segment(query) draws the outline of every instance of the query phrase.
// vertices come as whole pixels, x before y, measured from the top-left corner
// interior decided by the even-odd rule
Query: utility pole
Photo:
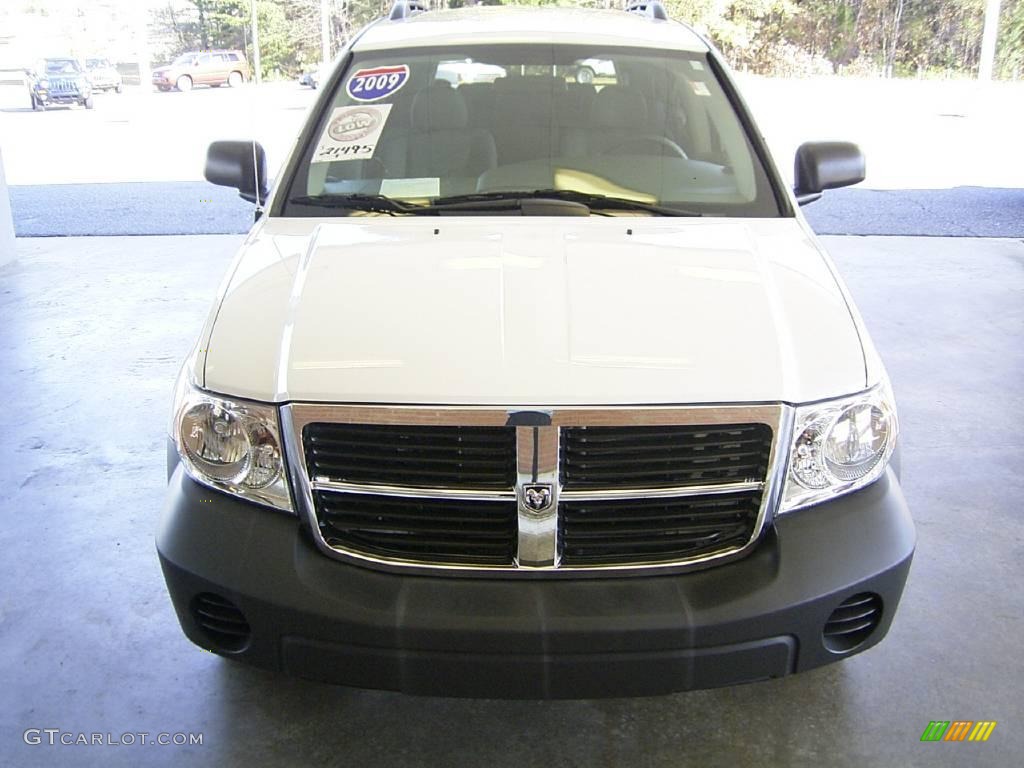
[[[988,81],[992,79],[998,34],[1001,0],[987,0],[985,14],[978,77],[980,81]]]
[[[261,83],[261,72],[257,12],[257,0],[251,0],[251,18],[254,73],[254,80],[257,85]]]
[[[135,36],[137,43],[136,53],[139,61],[139,71],[140,85],[145,93],[152,91],[151,71],[152,55],[149,39],[148,16],[151,8],[145,4],[135,6],[134,15],[134,22]]]
[[[330,10],[331,0],[321,0],[320,5],[320,22],[321,44],[321,62],[324,66],[332,60],[331,53],[330,26]]]
[[[14,260],[15,256],[15,235],[8,191],[3,168],[2,156],[0,156],[0,266]]]

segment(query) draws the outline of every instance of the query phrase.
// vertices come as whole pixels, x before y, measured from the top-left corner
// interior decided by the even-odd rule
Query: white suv
[[[208,151],[207,178],[259,203],[259,212],[176,385],[169,451],[169,500],[156,541],[169,590],[186,636],[215,653],[312,679],[419,693],[540,698],[653,694],[772,678],[817,667],[870,647],[886,634],[903,590],[916,539],[898,481],[896,410],[884,369],[843,284],[797,207],[864,176],[864,161],[855,145],[808,143],[797,153],[796,192],[786,189],[724,63],[710,44],[652,3],[621,12],[485,7],[425,14],[404,2],[356,36],[332,72],[270,193],[262,148],[251,142],[217,142]],[[486,67],[495,78],[456,84],[438,76],[456,63]],[[579,82],[581,62],[608,62],[600,78]]]

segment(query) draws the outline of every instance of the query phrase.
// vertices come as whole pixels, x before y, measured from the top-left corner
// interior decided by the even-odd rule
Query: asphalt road
[[[240,199],[232,190],[201,182],[124,183],[11,186],[11,201],[17,236],[216,234],[245,233],[252,224],[253,206]],[[960,187],[940,190],[878,190],[853,188],[828,192],[823,199],[803,209],[813,228],[820,234],[1004,237],[1024,237],[1024,189]]]

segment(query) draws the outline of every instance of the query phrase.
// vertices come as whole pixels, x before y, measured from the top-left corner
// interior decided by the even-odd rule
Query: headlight
[[[47,79],[40,79],[37,84],[40,89],[47,89],[49,85],[49,83]]]
[[[196,389],[189,384],[187,375],[183,369],[176,390],[171,432],[187,474],[195,480],[211,487],[289,512],[293,510],[287,482],[287,475],[276,407],[214,396]]]
[[[895,405],[887,382],[850,398],[797,407],[789,465],[780,512],[786,512],[818,503],[865,486],[881,476],[895,447],[898,429]]]

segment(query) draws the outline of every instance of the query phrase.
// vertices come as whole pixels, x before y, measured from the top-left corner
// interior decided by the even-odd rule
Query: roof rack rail
[[[665,8],[659,0],[631,0],[627,5],[625,11],[631,13],[637,13],[656,20],[662,20],[666,21],[670,18]]]
[[[418,0],[396,0],[392,8],[388,17],[391,20],[399,20],[407,18],[417,13],[425,12],[429,10],[427,4]]]

